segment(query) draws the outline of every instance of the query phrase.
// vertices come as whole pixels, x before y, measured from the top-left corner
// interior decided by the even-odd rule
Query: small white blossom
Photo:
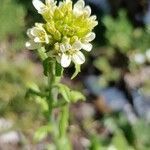
[[[85,62],[85,58],[82,52],[80,51],[82,47],[81,42],[77,41],[71,46],[69,43],[60,45],[60,49],[62,52],[61,61],[61,65],[64,67],[68,67],[70,65],[71,61],[71,60],[76,64],[83,64]]]
[[[26,47],[29,49],[34,49],[39,48],[37,47],[41,44],[39,43],[44,43],[48,44],[49,42],[49,38],[44,28],[43,29],[43,24],[39,23],[37,23],[34,25],[36,26],[27,30],[27,34],[30,39],[30,41],[26,42]]]
[[[85,58],[81,50],[84,50],[89,52],[92,50],[92,46],[91,42],[95,37],[95,33],[92,32],[93,28],[99,23],[96,21],[96,17],[95,15],[91,16],[91,10],[90,6],[85,6],[85,4],[84,0],[78,0],[73,6],[73,4],[72,0],[66,0],[60,1],[57,4],[58,0],[45,0],[44,4],[41,0],[33,0],[32,2],[37,11],[41,14],[44,20],[44,23],[36,23],[35,26],[30,29],[28,29],[27,34],[29,38],[29,42],[26,42],[26,47],[29,49],[37,49],[41,47],[45,48],[46,50],[45,52],[47,56],[57,60],[62,66],[63,67],[67,67],[70,65],[71,61],[78,65],[79,66],[85,62]]]
[[[83,41],[82,44],[82,49],[83,49],[89,52],[90,51],[91,51],[93,46],[92,45],[90,42],[95,39],[95,33],[93,32],[88,33],[85,37],[84,37],[82,41]]]

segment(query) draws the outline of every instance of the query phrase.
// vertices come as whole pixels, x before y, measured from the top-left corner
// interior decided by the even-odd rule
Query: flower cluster
[[[89,6],[85,6],[85,4],[84,0],[79,0],[73,5],[71,0],[65,0],[57,5],[57,2],[53,0],[45,0],[45,4],[43,3],[39,0],[33,0],[33,4],[34,6],[37,10],[39,14],[41,14],[45,21],[45,23],[35,23],[35,26],[29,29],[28,28],[27,34],[30,39],[27,43],[26,41],[26,47],[29,49],[36,49],[41,47],[45,47],[48,56],[56,58],[56,60],[60,63],[62,67],[68,67],[72,61],[76,64],[82,65],[85,61],[85,58],[81,50],[91,51],[92,47],[91,41],[95,38],[95,33],[91,30],[99,23],[96,21],[96,17],[95,15],[91,16],[91,9]]]

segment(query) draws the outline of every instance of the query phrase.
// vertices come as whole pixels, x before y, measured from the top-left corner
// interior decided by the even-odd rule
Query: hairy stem
[[[68,104],[66,105],[61,107],[61,113],[59,127],[59,134],[60,138],[67,136],[66,135],[67,130],[68,126],[69,111],[69,105]]]
[[[49,115],[48,120],[51,121],[52,117],[53,104],[53,100],[52,89],[54,78],[54,76],[52,72],[50,71],[48,71],[48,88],[49,92],[47,101],[49,110],[48,111],[48,117]]]

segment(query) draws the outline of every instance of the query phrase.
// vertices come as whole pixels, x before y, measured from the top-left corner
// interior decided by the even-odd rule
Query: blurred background
[[[73,66],[65,70],[65,75],[63,82],[73,88],[81,91],[86,97],[86,102],[80,102],[71,105],[69,135],[74,150],[150,150],[150,0],[85,0],[87,4],[92,7],[92,13],[97,15],[99,25],[95,28],[96,36],[94,43],[94,47],[91,53],[85,54],[87,58],[85,63],[82,67],[82,71],[75,80],[71,81],[70,78],[74,70]],[[0,150],[20,150],[24,149],[35,150],[44,150],[46,145],[50,141],[48,137],[44,138],[35,136],[36,131],[40,126],[45,124],[45,120],[43,115],[45,111],[45,103],[37,96],[28,96],[27,92],[29,88],[35,88],[44,89],[46,85],[46,81],[43,73],[42,66],[36,52],[27,50],[24,45],[27,39],[26,32],[27,28],[32,27],[35,22],[43,20],[37,13],[32,4],[31,0],[1,0],[0,3]]]

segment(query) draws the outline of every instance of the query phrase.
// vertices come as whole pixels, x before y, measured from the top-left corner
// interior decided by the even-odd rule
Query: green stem
[[[48,120],[51,121],[52,117],[53,104],[53,100],[52,89],[54,78],[54,76],[52,72],[48,71],[48,84],[49,92],[47,101],[49,110],[48,113],[48,117],[49,115]]]
[[[68,104],[64,106],[62,106],[61,111],[60,121],[59,128],[59,134],[60,138],[62,138],[66,136],[66,134],[68,126],[69,112],[69,105]]]

